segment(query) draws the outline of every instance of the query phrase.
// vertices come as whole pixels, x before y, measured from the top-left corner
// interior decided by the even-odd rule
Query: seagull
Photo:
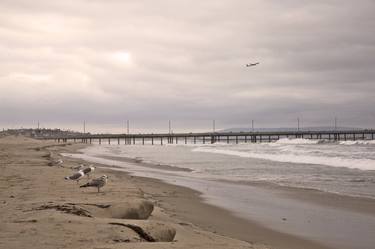
[[[48,164],[48,166],[53,166],[57,165],[58,166],[63,167],[62,163],[63,165],[63,160],[61,159],[56,159],[52,160],[51,158],[51,160]]]
[[[85,184],[80,186],[80,188],[87,187],[96,187],[98,189],[98,193],[100,192],[100,188],[104,186],[107,182],[108,176],[104,175],[100,177],[92,180],[89,182]]]
[[[63,161],[61,158],[59,159],[57,159],[52,162],[53,164],[58,166],[62,167]]]
[[[85,175],[83,171],[79,171],[74,174],[70,176],[65,177],[65,180],[73,180],[77,181],[77,185],[80,179]]]
[[[255,62],[257,63],[250,63],[246,64],[246,67],[250,67],[255,66],[259,64],[259,62]]]
[[[92,165],[88,166],[90,167],[85,168],[82,170],[84,174],[88,176],[89,179],[89,174],[93,172],[95,169],[96,168]]]

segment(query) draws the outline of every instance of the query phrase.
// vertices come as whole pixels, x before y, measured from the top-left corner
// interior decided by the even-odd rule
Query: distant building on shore
[[[0,132],[0,136],[7,136],[11,135],[18,136],[20,135],[28,137],[37,138],[44,137],[65,136],[81,135],[84,133],[69,130],[53,129],[48,129],[44,128],[40,129],[30,128],[22,128],[20,129],[9,129],[1,131]],[[91,133],[87,133],[85,134],[89,134]]]

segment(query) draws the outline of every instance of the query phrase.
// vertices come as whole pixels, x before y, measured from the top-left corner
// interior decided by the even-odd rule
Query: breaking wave
[[[368,154],[354,154],[348,150],[346,151],[344,146],[340,143],[331,143],[327,144],[322,140],[294,139],[282,139],[276,142],[267,144],[253,144],[239,145],[230,147],[214,146],[216,145],[200,147],[193,149],[193,152],[200,152],[213,153],[248,158],[252,158],[268,160],[278,162],[304,164],[315,164],[336,167],[344,167],[353,169],[368,170],[375,170],[375,152],[369,156]],[[360,143],[360,140],[358,144],[364,144],[368,145],[368,143]],[[344,145],[353,145],[349,143],[346,143]],[[374,142],[369,144],[375,144]]]
[[[325,140],[316,140],[300,138],[293,139],[287,138],[282,138],[277,141],[273,143],[276,144],[281,144],[294,145],[311,144],[317,144],[324,143],[327,141]]]
[[[340,141],[339,144],[344,145],[375,145],[375,140],[368,140],[370,141],[362,140],[358,140],[356,141]]]

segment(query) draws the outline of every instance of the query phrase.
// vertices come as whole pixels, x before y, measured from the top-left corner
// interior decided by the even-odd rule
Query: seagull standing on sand
[[[75,180],[77,183],[78,185],[79,180],[85,176],[83,175],[85,175],[83,171],[78,171],[78,172],[70,176],[65,177],[65,180]]]
[[[85,184],[80,186],[80,188],[87,187],[96,187],[98,189],[98,193],[100,192],[100,188],[104,186],[107,182],[108,176],[104,175],[100,177],[92,180],[89,182]]]
[[[58,166],[63,167],[63,160],[61,159],[56,159],[54,160],[53,160],[49,163],[48,164],[49,166],[53,166],[57,165]]]
[[[62,164],[65,162],[61,159],[57,159],[55,160],[51,159],[51,160],[48,164],[48,166],[53,166],[58,165],[56,166],[64,167]]]
[[[59,159],[55,162],[57,162],[57,165],[62,167],[63,161],[62,159]]]
[[[95,167],[91,165],[89,167],[85,168],[82,170],[84,174],[88,176],[89,179],[91,177],[89,176],[95,169]]]

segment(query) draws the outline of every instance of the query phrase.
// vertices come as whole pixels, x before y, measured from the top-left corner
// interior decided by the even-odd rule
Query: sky
[[[216,121],[216,129],[235,127],[250,127],[253,119],[256,127],[294,127],[299,117],[302,126],[333,126],[335,116],[339,126],[375,128],[375,1],[371,0],[283,0],[188,0],[140,0],[136,1],[118,0],[69,0],[61,1],[39,0],[0,0],[0,128],[36,127],[39,120],[41,127],[81,130],[85,119],[87,132],[122,132],[128,119],[131,132],[168,132],[168,119],[172,124],[172,129],[176,132],[212,130],[212,120]],[[256,67],[244,66],[253,62],[261,62]]]

